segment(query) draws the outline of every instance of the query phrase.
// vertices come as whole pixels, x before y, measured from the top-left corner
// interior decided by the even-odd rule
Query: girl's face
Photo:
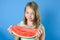
[[[30,21],[33,21],[34,19],[34,14],[35,16],[34,11],[34,10],[28,6],[26,8],[25,15],[26,19]]]

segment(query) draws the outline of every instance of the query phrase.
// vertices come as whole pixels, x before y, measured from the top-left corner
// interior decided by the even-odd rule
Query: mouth
[[[29,19],[33,19],[31,18],[29,17]]]

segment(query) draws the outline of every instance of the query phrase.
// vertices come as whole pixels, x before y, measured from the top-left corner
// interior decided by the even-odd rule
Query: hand
[[[12,32],[10,28],[13,26],[11,24],[8,29],[9,33],[12,34]]]
[[[42,33],[42,30],[38,30],[37,34],[36,32],[36,37],[40,37]]]

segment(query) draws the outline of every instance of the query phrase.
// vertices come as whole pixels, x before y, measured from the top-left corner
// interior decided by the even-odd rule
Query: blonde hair
[[[38,28],[38,27],[40,24],[40,14],[39,9],[37,3],[33,2],[28,2],[26,6],[25,7],[24,13],[26,11],[26,7],[28,6],[33,9],[31,10],[34,10],[35,14],[34,17],[35,15],[33,23],[36,27],[34,28]],[[24,24],[28,25],[27,24],[27,20],[24,14]]]

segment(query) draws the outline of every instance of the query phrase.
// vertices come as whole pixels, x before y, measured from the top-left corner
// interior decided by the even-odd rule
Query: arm
[[[15,35],[14,36],[14,40],[19,40],[19,37]]]
[[[39,36],[39,40],[45,40],[45,29],[43,25],[41,29],[42,31],[42,33],[40,37]]]

